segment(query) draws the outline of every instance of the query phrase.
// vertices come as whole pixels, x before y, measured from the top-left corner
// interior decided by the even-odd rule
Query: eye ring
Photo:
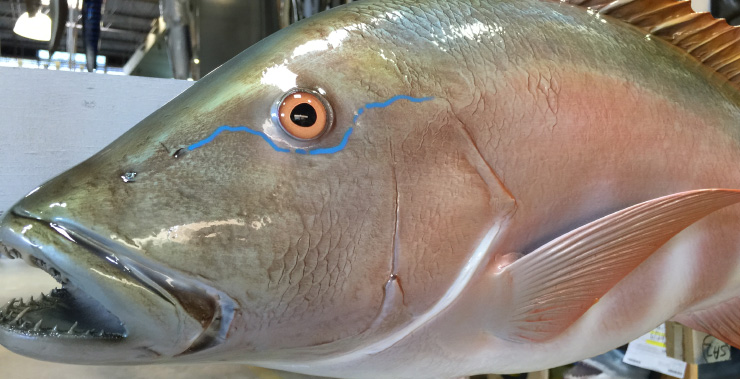
[[[303,141],[315,140],[323,135],[331,128],[333,121],[333,112],[331,107],[324,97],[316,91],[298,88],[286,93],[277,104],[277,121],[285,132],[293,138]]]

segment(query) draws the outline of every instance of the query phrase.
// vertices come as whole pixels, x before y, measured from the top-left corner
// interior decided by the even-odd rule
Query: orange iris
[[[292,136],[298,139],[305,140],[309,140],[317,138],[325,132],[329,125],[326,108],[324,104],[316,95],[306,92],[299,91],[289,94],[281,103],[278,110],[279,120],[284,130]]]

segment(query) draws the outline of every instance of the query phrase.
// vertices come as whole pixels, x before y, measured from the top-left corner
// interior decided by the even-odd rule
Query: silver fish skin
[[[24,308],[13,301],[0,318],[0,344],[18,353],[45,360],[78,364],[133,364],[229,361],[315,375],[354,378],[421,378],[536,371],[597,355],[634,339],[667,319],[717,307],[737,296],[740,284],[740,208],[734,207],[740,182],[740,96],[737,90],[687,54],[626,24],[566,4],[534,0],[449,1],[365,0],[328,11],[278,32],[217,69],[92,158],[29,193],[0,219],[0,239],[8,252],[52,273],[66,288],[48,304]],[[313,93],[331,105],[332,127],[316,140],[299,141],[279,127],[280,101],[295,88]],[[105,331],[101,336],[79,333],[80,325]],[[42,321],[37,332],[22,321]],[[65,330],[51,330],[52,321],[65,325]]]

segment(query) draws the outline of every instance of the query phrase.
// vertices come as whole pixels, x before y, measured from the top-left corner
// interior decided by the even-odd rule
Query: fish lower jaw
[[[122,247],[82,226],[58,221],[50,222],[19,209],[5,215],[0,221],[0,255],[13,259],[20,259],[30,266],[43,270],[61,284],[61,288],[33,301],[15,299],[0,309],[0,345],[19,354],[42,360],[79,364],[125,364],[172,360],[188,360],[213,354],[226,340],[238,306],[226,293],[160,265]]]
[[[0,244],[0,252],[10,259],[22,259],[31,266],[41,269],[50,275],[60,284],[60,288],[54,288],[47,294],[42,293],[36,299],[32,295],[29,299],[15,298],[0,308],[0,329],[8,334],[32,338],[60,338],[116,340],[124,339],[127,333],[123,323],[94,299],[78,289],[61,271],[39,258],[29,254],[24,254],[13,248]]]
[[[42,294],[36,300],[32,297],[26,301],[22,299],[13,299],[0,309],[0,328],[12,334],[41,338],[76,338],[118,340],[125,338],[126,331],[122,323],[113,315],[109,313],[111,319],[104,322],[90,320],[90,316],[80,317],[75,317],[74,308],[69,306],[72,296],[66,288],[59,289],[55,288],[48,294]]]

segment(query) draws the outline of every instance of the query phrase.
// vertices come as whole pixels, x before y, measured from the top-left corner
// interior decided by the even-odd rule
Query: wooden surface
[[[698,365],[696,364],[688,364],[683,379],[697,379],[699,378],[698,373]],[[676,379],[675,377],[663,374],[662,376],[661,374],[661,379]]]
[[[698,379],[698,364],[709,364],[726,361],[730,360],[730,351],[731,347],[727,344],[705,333],[697,331],[675,322],[666,322],[666,348],[668,356],[688,363],[685,374],[684,379]],[[672,377],[663,374],[662,378],[667,379]]]
[[[694,330],[679,323],[673,322],[666,322],[666,350],[667,356],[673,358],[692,364],[709,364],[727,361],[731,360],[731,346],[706,333]]]
[[[0,67],[0,212],[7,210],[12,204],[40,184],[94,154],[155,110],[192,85],[193,82],[158,79]]]

